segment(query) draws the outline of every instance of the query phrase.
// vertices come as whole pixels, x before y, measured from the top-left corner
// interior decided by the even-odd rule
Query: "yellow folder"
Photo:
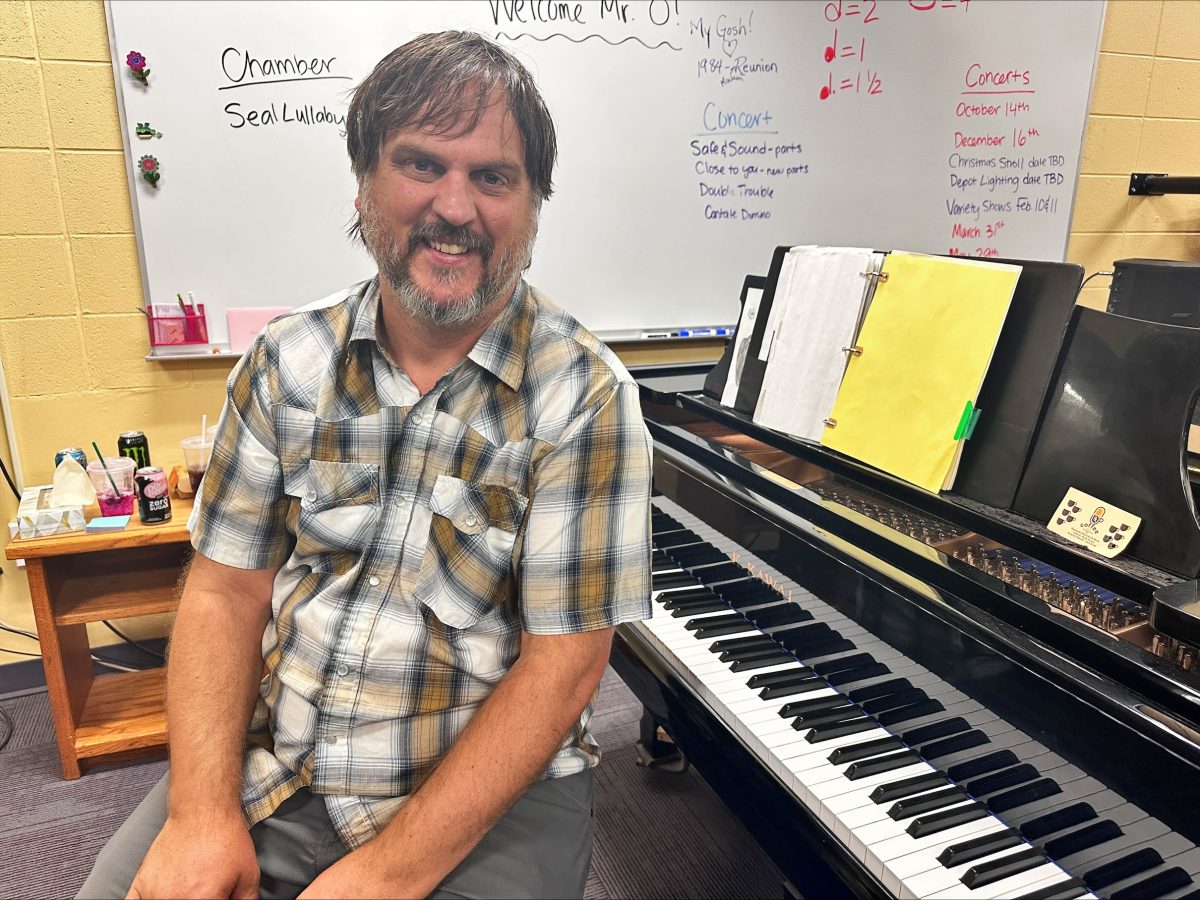
[[[885,258],[881,276],[822,436],[822,444],[933,492],[952,486],[963,434],[972,415],[988,415],[966,405],[975,403],[1004,322],[1021,267],[893,251]]]

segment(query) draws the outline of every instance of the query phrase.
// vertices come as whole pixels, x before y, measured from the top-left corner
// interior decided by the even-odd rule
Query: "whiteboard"
[[[529,280],[608,340],[735,323],[743,276],[764,271],[776,245],[809,243],[1052,260],[1064,258],[1104,3],[1009,0],[832,0],[828,2],[694,2],[690,0],[467,0],[458,3],[108,2],[109,26],[147,303],[169,303],[188,290],[207,307],[211,341],[226,341],[225,308],[302,305],[374,273],[372,261],[346,237],[355,191],[341,129],[350,90],[386,52],[421,32],[462,27],[494,37],[529,65],[557,122],[560,150],[554,195],[545,205]],[[133,78],[124,60],[131,49],[144,53],[151,73],[145,86]],[[159,160],[161,179],[156,188],[139,177],[136,162],[147,153]],[[135,138],[136,123],[148,123],[161,137]]]

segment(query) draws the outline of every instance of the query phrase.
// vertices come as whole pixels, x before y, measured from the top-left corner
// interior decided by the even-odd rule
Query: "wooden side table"
[[[192,500],[173,500],[173,518],[167,523],[142,526],[135,513],[124,531],[92,534],[76,533],[10,542],[5,551],[8,560],[24,558],[64,778],[77,779],[86,764],[160,754],[166,750],[165,667],[134,672],[94,675],[86,623],[174,611],[177,601],[177,585],[190,549],[186,523],[192,508]]]

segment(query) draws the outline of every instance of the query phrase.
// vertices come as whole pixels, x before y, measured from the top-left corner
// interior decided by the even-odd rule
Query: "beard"
[[[419,224],[412,229],[403,247],[391,232],[366,191],[362,199],[358,230],[364,245],[378,265],[380,276],[389,286],[405,310],[416,320],[440,328],[467,326],[477,323],[498,300],[507,299],[515,288],[521,273],[529,265],[537,233],[537,209],[531,209],[525,238],[495,257],[493,241],[463,226],[453,226],[443,221]],[[438,301],[414,283],[410,269],[411,261],[421,246],[428,243],[456,244],[480,255],[482,273],[476,289],[457,294],[447,301]],[[459,268],[433,265],[433,276],[442,286],[453,287],[466,280]]]

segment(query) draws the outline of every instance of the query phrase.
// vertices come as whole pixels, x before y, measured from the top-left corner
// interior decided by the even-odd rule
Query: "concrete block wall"
[[[0,343],[14,430],[27,484],[49,480],[55,450],[96,440],[110,453],[119,431],[137,427],[147,432],[156,462],[179,462],[178,439],[196,431],[202,413],[216,420],[230,360],[149,362],[138,265],[103,7],[99,0],[0,0]],[[1151,171],[1200,176],[1200,0],[1110,0],[1087,130],[1068,257],[1093,272],[1110,270],[1113,260],[1131,255],[1200,260],[1200,197],[1131,198],[1126,195],[1130,171]],[[0,582],[0,620],[32,629],[27,589],[21,570],[6,562]],[[628,363],[713,358],[720,345],[698,343],[666,351],[642,345],[617,348]],[[1105,278],[1091,281],[1081,301],[1102,307],[1108,294]],[[0,489],[0,523],[16,510],[10,494]],[[0,648],[31,649],[22,639],[0,634]],[[114,640],[106,631],[95,633],[97,643]],[[12,457],[0,431],[0,455]],[[17,659],[0,652],[0,663]]]

